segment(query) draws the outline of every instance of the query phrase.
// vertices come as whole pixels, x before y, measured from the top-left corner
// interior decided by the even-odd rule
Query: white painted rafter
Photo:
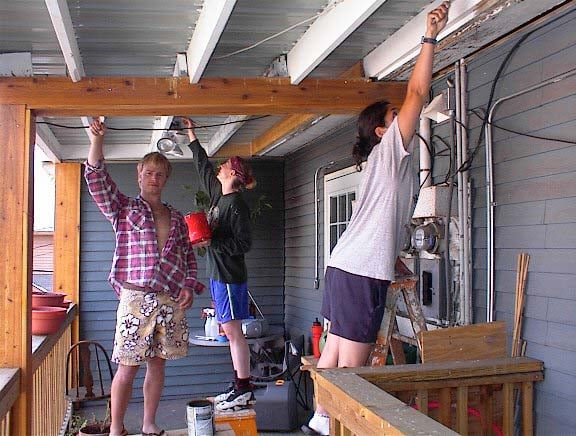
[[[79,82],[85,73],[70,14],[66,0],[45,0],[46,5],[58,40],[68,69],[69,74],[73,82]]]
[[[61,159],[55,151],[60,149],[61,145],[58,140],[52,132],[48,125],[44,124],[37,123],[43,121],[43,119],[39,117],[36,120],[36,135],[35,144],[41,149],[51,162],[56,163],[60,163]]]
[[[363,65],[366,76],[382,79],[415,57],[419,53],[421,40],[426,27],[426,21],[428,12],[441,4],[443,0],[436,0],[383,42],[363,59]],[[450,7],[448,24],[436,39],[440,40],[449,35],[471,21],[482,12],[477,7],[484,0],[453,0]]]
[[[244,125],[244,121],[251,117],[248,115],[231,115],[224,121],[224,125],[219,128],[217,132],[213,135],[205,148],[208,156],[212,156]]]
[[[237,0],[206,0],[203,6],[187,51],[188,72],[190,79],[190,83],[198,83],[221,35]]]
[[[85,76],[85,72],[72,21],[66,0],[45,0],[46,5],[67,67],[70,78],[74,82],[78,82]],[[87,127],[90,123],[90,118],[86,117],[81,117],[81,122]],[[89,129],[84,129],[89,139],[90,133]]]
[[[375,11],[387,0],[343,0],[318,17],[305,33],[290,51],[287,58],[288,69],[292,84],[298,84]]]

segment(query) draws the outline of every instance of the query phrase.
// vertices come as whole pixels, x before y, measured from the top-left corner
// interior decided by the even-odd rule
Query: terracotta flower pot
[[[207,219],[205,212],[196,212],[198,213],[189,214],[185,216],[185,220],[188,227],[189,233],[189,238],[192,244],[195,244],[209,240],[211,237],[211,231]]]
[[[37,291],[33,291],[32,296],[32,308],[42,307],[49,306],[61,307],[63,303],[64,298],[66,295],[61,293],[49,292],[44,293]]]
[[[32,335],[47,335],[56,333],[59,329],[66,317],[67,309],[60,307],[41,306],[33,309],[32,312]]]

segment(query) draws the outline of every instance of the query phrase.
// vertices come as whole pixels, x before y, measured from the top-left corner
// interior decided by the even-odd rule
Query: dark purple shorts
[[[383,318],[389,281],[376,279],[353,274],[328,266],[325,276],[325,286],[321,314],[331,322],[330,333],[356,342],[367,343],[374,343]]]

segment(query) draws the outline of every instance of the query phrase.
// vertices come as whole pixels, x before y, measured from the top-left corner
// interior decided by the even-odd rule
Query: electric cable
[[[277,33],[263,39],[251,45],[246,47],[227,54],[213,57],[214,60],[218,60],[227,58],[239,54],[257,47],[262,44],[277,37],[282,35],[295,28],[303,25],[320,17],[328,12],[342,2],[342,0],[340,0],[331,4],[324,10],[293,25]]]
[[[115,131],[164,131],[168,130],[181,131],[185,131],[191,129],[203,129],[207,128],[223,126],[231,124],[240,123],[244,123],[257,120],[272,116],[270,115],[261,115],[253,118],[235,121],[226,122],[207,125],[200,125],[188,128],[187,127],[169,128],[153,128],[131,127],[124,128],[112,127],[106,126],[108,130]],[[91,126],[71,126],[45,121],[37,121],[36,124],[43,124],[55,127],[70,129],[87,129]]]
[[[563,16],[558,16],[551,21],[543,24],[537,28],[533,29],[521,37],[514,45],[508,53],[506,57],[501,64],[495,76],[490,92],[489,98],[486,107],[491,108],[496,87],[501,75],[512,57],[523,42],[531,35],[535,32],[544,28],[563,18]],[[475,146],[471,153],[469,158],[464,162],[461,165],[456,172],[469,170],[478,151],[484,135],[484,130],[487,123],[487,119],[483,117],[483,121],[479,136]]]

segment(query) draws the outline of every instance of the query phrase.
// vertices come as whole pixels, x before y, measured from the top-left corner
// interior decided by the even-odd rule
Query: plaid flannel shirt
[[[196,280],[197,274],[197,265],[193,249],[188,238],[188,230],[182,214],[167,204],[171,214],[171,223],[169,236],[160,256],[158,250],[156,232],[152,211],[148,203],[139,196],[134,198],[122,194],[102,163],[98,166],[92,166],[85,162],[85,176],[90,194],[103,214],[111,223],[115,231],[116,245],[109,280],[115,291],[119,296],[123,283],[127,282],[157,292],[165,292],[177,297],[182,288],[189,288],[199,295],[204,289],[204,285]]]

